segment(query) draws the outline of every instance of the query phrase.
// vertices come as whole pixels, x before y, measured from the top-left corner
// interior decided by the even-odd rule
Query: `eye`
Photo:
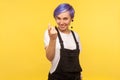
[[[62,19],[64,20],[68,20],[68,18],[66,17],[64,18]]]
[[[58,20],[62,19],[60,17],[56,17],[57,21]]]

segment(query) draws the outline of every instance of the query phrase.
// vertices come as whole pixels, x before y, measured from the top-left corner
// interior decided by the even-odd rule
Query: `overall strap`
[[[77,40],[76,39],[74,32],[71,30],[72,34],[76,44],[77,48],[78,50],[79,48],[79,44]]]
[[[63,41],[58,30],[56,26],[55,27],[56,31],[57,29],[59,41],[62,49],[64,48]]]

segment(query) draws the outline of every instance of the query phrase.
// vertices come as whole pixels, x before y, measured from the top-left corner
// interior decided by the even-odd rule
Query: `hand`
[[[48,33],[51,41],[52,40],[56,40],[57,36],[57,32],[56,29],[49,24],[48,27]]]

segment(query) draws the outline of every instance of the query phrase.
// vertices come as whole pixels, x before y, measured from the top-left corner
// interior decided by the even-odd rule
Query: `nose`
[[[64,22],[63,20],[60,20],[60,23],[61,25],[65,23]]]

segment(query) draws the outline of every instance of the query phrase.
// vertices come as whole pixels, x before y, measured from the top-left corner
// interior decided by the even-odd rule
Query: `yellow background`
[[[47,75],[49,71],[50,66],[50,62],[46,59],[45,55],[43,39],[44,32],[47,28],[49,21],[52,25],[56,25],[55,21],[53,17],[53,11],[57,5],[63,1],[63,0],[0,0],[0,80],[47,80]],[[82,50],[80,58],[82,58],[80,60],[83,70],[82,74],[83,78],[83,80],[120,80],[120,1],[118,0],[64,0],[64,3],[65,2],[72,4],[76,11],[74,22],[71,25],[73,26],[73,30],[75,30],[80,36],[81,40]]]

